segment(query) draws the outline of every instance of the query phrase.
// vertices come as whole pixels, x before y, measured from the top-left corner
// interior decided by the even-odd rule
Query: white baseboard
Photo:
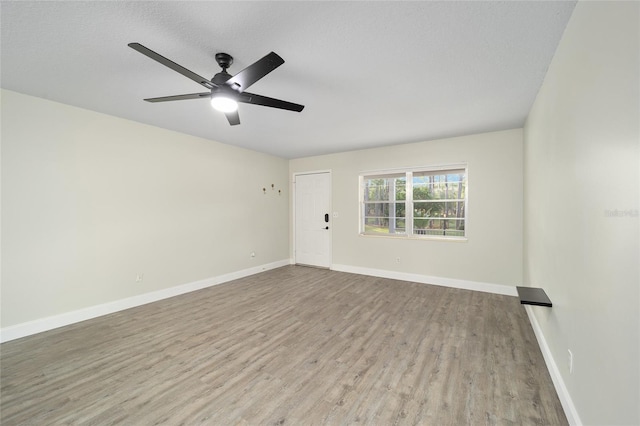
[[[368,268],[347,265],[333,264],[330,269],[337,271],[400,280],[463,289],[492,293],[511,296],[517,296],[517,291],[515,286],[504,285],[472,281],[448,278],[429,276],[418,274]]]
[[[212,286],[291,264],[289,259],[282,260],[254,267],[169,288],[114,301],[65,313],[22,323],[0,329],[0,343],[9,341],[72,324],[116,312],[150,303]]]
[[[562,377],[545,338],[541,328],[533,312],[534,307],[526,304],[525,309],[527,313],[549,372],[568,421],[570,425],[582,426],[580,418]]]

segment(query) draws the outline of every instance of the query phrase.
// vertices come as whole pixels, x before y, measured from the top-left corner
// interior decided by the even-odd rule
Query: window
[[[467,183],[467,174],[465,166],[450,167],[426,168],[414,169],[401,172],[366,174],[360,176],[361,188],[361,234],[414,237],[426,237],[465,238]]]

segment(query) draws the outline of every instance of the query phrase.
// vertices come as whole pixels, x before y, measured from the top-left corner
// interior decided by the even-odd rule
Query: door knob
[[[329,228],[329,226],[326,226],[324,229],[328,230]]]
[[[329,222],[329,215],[327,212],[324,216],[324,220],[326,224],[327,223]]]

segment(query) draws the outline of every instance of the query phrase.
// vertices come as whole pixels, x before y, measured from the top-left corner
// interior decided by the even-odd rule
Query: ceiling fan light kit
[[[209,92],[178,95],[144,99],[151,103],[192,99],[209,98],[213,108],[224,113],[231,126],[240,124],[239,116],[237,111],[239,102],[299,112],[305,109],[303,105],[293,103],[277,99],[246,92],[244,91],[253,84],[284,63],[284,59],[272,52],[233,76],[226,71],[233,64],[233,57],[225,53],[216,53],[215,58],[222,70],[209,80],[191,71],[138,43],[128,43],[129,47],[181,74],[209,90]]]
[[[218,111],[225,113],[237,111],[238,107],[238,103],[233,99],[227,96],[223,95],[212,94],[211,99],[211,103],[212,107]]]

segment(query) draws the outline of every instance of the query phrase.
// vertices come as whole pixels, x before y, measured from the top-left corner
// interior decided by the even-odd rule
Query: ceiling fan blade
[[[240,123],[239,115],[237,110],[233,112],[229,112],[225,113],[225,117],[226,116],[228,120],[230,125],[239,125]]]
[[[138,43],[129,43],[128,46],[150,58],[164,65],[203,86],[209,89],[216,87],[216,85],[207,79],[187,69],[163,56],[153,51]]]
[[[237,101],[245,103],[277,108],[292,111],[300,112],[304,109],[304,105],[297,104],[277,99],[255,94],[246,92],[244,92],[238,96]]]
[[[210,91],[205,93],[198,93],[178,95],[161,97],[151,98],[144,99],[145,101],[154,103],[159,102],[173,101],[180,100],[197,99],[208,98],[212,97]]]
[[[226,84],[238,91],[242,92],[253,84],[284,63],[283,59],[275,53],[271,52],[256,62],[241,71],[226,81]]]

